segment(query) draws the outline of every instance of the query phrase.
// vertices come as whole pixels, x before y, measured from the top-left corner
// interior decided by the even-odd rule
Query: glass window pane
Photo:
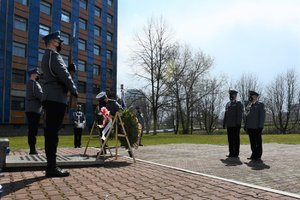
[[[27,5],[26,6],[28,5],[28,1],[26,0],[14,0],[17,2],[23,5]]]
[[[83,93],[87,92],[86,91],[86,83],[81,81],[78,81],[78,88],[77,86],[78,92]]]
[[[15,16],[14,21],[14,28],[24,31],[27,31],[27,20],[24,18],[17,16]]]
[[[113,4],[113,0],[108,0],[108,6],[111,6],[111,8]]]
[[[100,55],[100,46],[96,45],[94,45],[94,54],[96,55]]]
[[[107,40],[108,42],[112,42],[112,33],[108,32],[107,33]]]
[[[25,82],[25,76],[26,78],[25,74],[25,70],[13,69],[12,72],[12,82],[16,83],[20,83],[24,84]]]
[[[80,8],[87,9],[87,1],[85,0],[80,0]]]
[[[79,19],[79,28],[85,30],[86,30],[86,21],[83,19]]]
[[[48,35],[50,32],[50,27],[40,24],[39,27],[39,34],[42,36]]]
[[[95,7],[95,16],[97,17],[101,17],[101,9],[97,7]]]
[[[109,14],[107,16],[107,23],[112,24],[113,18],[113,16]]]
[[[63,10],[62,12],[61,19],[63,21],[69,23],[70,21],[70,13],[66,11]]]
[[[39,49],[38,61],[41,62],[44,54],[45,52],[45,50],[43,49]]]
[[[80,71],[85,72],[86,70],[86,62],[81,60],[78,60],[78,71]]]
[[[112,51],[111,50],[107,50],[107,60],[112,60]]]
[[[96,65],[96,63],[93,67],[93,75],[96,76],[100,76],[101,70],[101,66],[100,65]]]
[[[60,35],[63,40],[63,43],[67,45],[69,45],[69,34],[63,32],[62,31]]]
[[[81,39],[79,39],[78,43],[78,47],[80,50],[84,50],[85,52],[86,48],[86,41],[85,41]]]
[[[24,111],[25,109],[25,99],[24,97],[20,97],[12,96],[11,99],[11,110],[18,111]]]
[[[94,35],[96,36],[100,36],[101,34],[100,35],[101,31],[101,28],[99,26],[95,26],[94,31]]]
[[[40,11],[48,15],[51,15],[51,4],[47,3],[48,2],[41,1],[40,4]]]
[[[22,57],[26,57],[26,45],[21,43],[15,42],[13,42],[13,55]]]

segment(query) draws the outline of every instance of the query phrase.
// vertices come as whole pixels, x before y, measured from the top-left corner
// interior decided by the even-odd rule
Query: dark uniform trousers
[[[77,147],[81,147],[81,138],[83,130],[82,128],[74,128],[74,145],[75,149]]]
[[[56,166],[56,157],[58,142],[59,141],[58,136],[58,131],[60,130],[63,120],[66,109],[66,105],[62,103],[51,101],[45,101],[44,103],[46,127],[44,128],[45,144],[45,151],[47,159],[47,170],[51,170],[55,168]]]
[[[228,127],[227,129],[228,135],[227,133],[228,138],[229,148],[229,155],[234,157],[238,157],[239,156],[240,142],[240,127]]]
[[[260,159],[262,155],[262,129],[248,129],[248,131],[250,142],[252,153],[251,158],[256,159]]]
[[[28,121],[28,143],[30,147],[35,147],[36,143],[36,138],[38,131],[38,129],[40,118],[41,115],[37,113],[33,112],[26,112],[26,116]]]

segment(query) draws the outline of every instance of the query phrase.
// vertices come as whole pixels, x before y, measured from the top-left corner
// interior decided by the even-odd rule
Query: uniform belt
[[[51,81],[53,82],[47,82],[43,84],[45,85],[52,84],[56,85],[60,85],[64,86],[65,85],[61,82],[55,81]]]

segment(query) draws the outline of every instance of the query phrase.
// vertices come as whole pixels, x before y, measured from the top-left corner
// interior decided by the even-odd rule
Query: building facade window
[[[50,27],[40,24],[39,27],[39,34],[42,36],[48,35],[50,32]]]
[[[25,80],[26,78],[25,74],[25,70],[13,69],[12,70],[12,82],[17,83],[25,84]]]
[[[78,60],[78,71],[80,71],[85,72],[86,70],[86,62],[81,60]]]
[[[41,1],[40,4],[40,11],[48,15],[51,15],[51,4],[47,3],[48,2]]]
[[[86,83],[81,81],[78,81],[78,87],[77,88],[79,93],[86,93]]]
[[[15,42],[13,42],[13,55],[21,57],[24,57],[25,59],[26,55],[26,44]]]
[[[14,0],[17,2],[23,5],[27,6],[28,5],[28,1],[26,0]]]
[[[100,55],[101,47],[98,45],[94,45],[94,55]]]
[[[97,26],[95,26],[94,29],[94,35],[97,36],[101,36],[101,27]]]
[[[66,11],[62,10],[61,19],[63,21],[69,23],[70,21],[70,13]]]
[[[110,61],[112,60],[112,56],[113,52],[111,50],[107,50],[107,60],[111,60]]]
[[[86,49],[86,41],[81,39],[79,39],[78,42],[78,48],[81,50],[85,51]]]
[[[63,40],[63,44],[68,45],[69,45],[69,38],[70,38],[69,34],[62,32],[61,31],[60,35]]]
[[[15,16],[14,19],[14,28],[24,31],[27,31],[27,19],[17,16]]]
[[[70,65],[68,63],[68,57],[64,55],[61,55],[64,61],[64,62],[66,65],[66,66]]]
[[[93,76],[100,76],[101,72],[101,66],[99,65],[94,64],[93,69]]]
[[[107,23],[112,24],[113,22],[113,16],[109,14],[107,14]]]
[[[112,69],[107,69],[107,77],[108,79],[112,79]]]
[[[16,111],[24,111],[25,109],[25,97],[23,97],[11,96],[11,110]]]
[[[108,42],[112,42],[113,34],[111,32],[107,32],[107,40]]]
[[[87,8],[87,1],[85,0],[80,0],[80,4],[79,2],[80,8],[82,8],[86,10]]]
[[[95,16],[97,17],[101,17],[101,9],[99,7],[95,7]]]
[[[38,60],[40,63],[42,60],[43,56],[45,52],[45,50],[43,49],[39,49]]]
[[[93,84],[93,94],[98,94],[100,91],[100,86],[97,84]]]
[[[86,20],[80,18],[79,21],[79,28],[85,30],[87,29],[86,22]]]
[[[112,7],[113,5],[113,0],[108,0],[108,6]]]

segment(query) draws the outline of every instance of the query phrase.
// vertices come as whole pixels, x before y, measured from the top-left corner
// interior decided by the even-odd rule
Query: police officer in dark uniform
[[[57,31],[43,37],[45,43],[47,48],[43,57],[42,61],[41,66],[43,73],[44,84],[43,87],[43,104],[45,112],[45,119],[44,121],[45,125],[44,129],[45,143],[45,149],[47,160],[46,177],[62,177],[69,176],[69,172],[65,170],[60,169],[56,164],[56,157],[58,142],[58,133],[62,125],[64,115],[66,111],[67,105],[67,94],[69,90],[73,96],[77,98],[78,94],[77,89],[74,83],[65,63],[64,62],[62,56],[58,53],[60,52],[63,40],[60,37],[60,33],[61,32]]]
[[[228,157],[237,157],[239,156],[240,142],[240,131],[242,119],[243,111],[243,106],[241,102],[236,100],[238,91],[233,90],[229,90],[229,96],[230,100],[226,105],[225,115],[224,117],[223,124],[223,128],[227,127],[227,132],[229,147],[229,155],[226,156]]]
[[[99,102],[98,106],[97,106],[95,111],[96,119],[98,122],[98,124],[101,124],[103,122],[99,122],[99,118],[100,112],[102,107],[106,107],[107,109],[110,113],[110,115],[115,116],[116,112],[117,112],[122,109],[121,105],[115,100],[111,99],[109,99],[106,93],[107,92],[100,92],[96,97],[96,98]],[[102,133],[103,128],[100,128],[100,133]],[[102,153],[106,154],[106,150],[104,148],[104,151]],[[104,140],[101,139],[102,144],[103,144]]]
[[[84,114],[81,110],[81,105],[78,104],[77,106],[77,110],[73,113],[74,129],[74,147],[77,148],[81,148],[81,139],[82,133],[86,123],[86,119]]]
[[[39,74],[38,70],[35,68],[28,71],[29,79],[27,82],[26,87],[26,92],[25,111],[28,123],[28,144],[30,148],[30,150],[29,154],[38,154],[36,150],[36,138],[38,131],[38,129],[40,118],[42,111],[42,98],[43,92],[41,87],[39,83],[37,82],[39,78]]]
[[[263,103],[258,101],[258,97],[259,95],[257,92],[253,91],[249,91],[249,102],[247,106],[246,105],[245,122],[245,126],[244,128],[249,136],[251,146],[252,154],[248,159],[255,160],[260,160],[262,155],[263,150],[262,149],[262,131],[264,126],[265,118],[265,110],[264,105]]]

